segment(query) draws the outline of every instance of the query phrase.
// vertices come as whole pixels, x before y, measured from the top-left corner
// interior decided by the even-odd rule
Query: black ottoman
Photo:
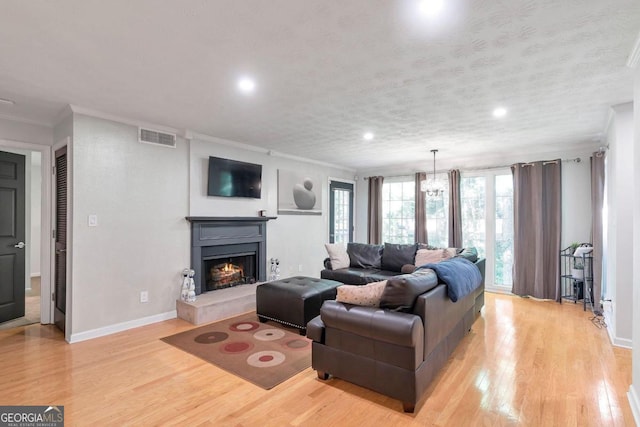
[[[288,278],[265,283],[258,285],[256,291],[256,309],[259,320],[263,322],[270,320],[300,329],[300,334],[305,336],[307,323],[313,318],[319,315],[322,304],[326,299],[336,299],[336,287],[343,284],[337,281],[300,276]]]

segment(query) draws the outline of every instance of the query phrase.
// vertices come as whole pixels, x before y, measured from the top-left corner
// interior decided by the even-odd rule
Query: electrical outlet
[[[149,296],[148,291],[141,291],[140,294],[140,302],[143,303],[147,303],[149,300]]]
[[[298,266],[298,272],[302,272],[303,270],[303,266],[304,265],[300,264]]]

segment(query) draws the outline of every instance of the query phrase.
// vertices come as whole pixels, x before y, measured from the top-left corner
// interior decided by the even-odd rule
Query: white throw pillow
[[[443,260],[449,259],[455,257],[457,254],[457,249],[455,248],[445,248],[443,251]]]
[[[343,268],[348,268],[350,265],[350,259],[346,249],[343,244],[337,243],[335,244],[325,244],[325,247],[329,256],[331,264],[331,269],[335,270]]]
[[[387,282],[385,279],[384,281],[374,282],[364,285],[342,285],[337,287],[337,294],[336,301],[355,305],[364,306],[379,307],[381,298]]]
[[[426,249],[419,249],[416,254],[415,261],[415,266],[419,267],[426,264],[433,263],[437,263],[443,260],[444,256],[444,249],[436,249],[432,250]]]

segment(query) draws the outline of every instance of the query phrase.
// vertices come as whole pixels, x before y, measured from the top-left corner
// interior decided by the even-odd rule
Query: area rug
[[[187,331],[163,338],[163,341],[215,365],[258,386],[268,390],[298,373],[311,366],[311,340],[279,325],[271,322],[263,324],[259,322],[254,312],[203,326]]]

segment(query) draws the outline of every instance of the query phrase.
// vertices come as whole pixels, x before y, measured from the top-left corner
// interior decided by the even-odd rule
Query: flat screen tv
[[[207,194],[210,196],[233,197],[261,198],[261,179],[262,165],[255,164],[215,157],[209,157],[208,174],[208,187]]]

